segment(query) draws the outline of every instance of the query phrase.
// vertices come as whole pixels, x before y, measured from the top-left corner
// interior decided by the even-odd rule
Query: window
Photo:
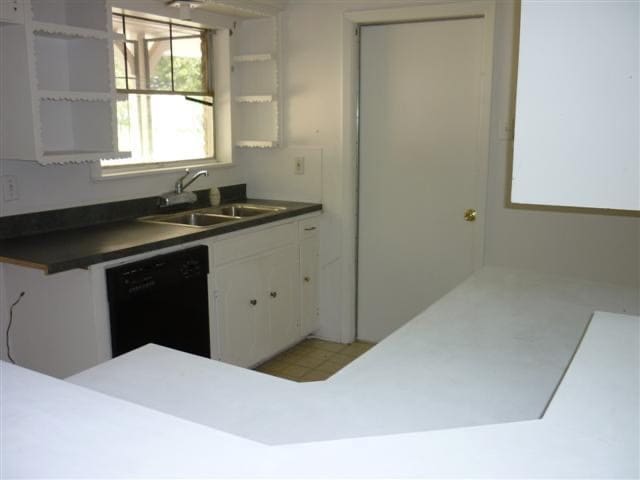
[[[114,42],[114,64],[116,88],[118,93],[117,110],[117,124],[119,151],[132,151],[132,158],[102,161],[102,167],[118,167],[130,165],[145,166],[167,166],[167,162],[180,162],[214,158],[214,116],[211,63],[210,59],[211,31],[172,23],[113,13],[113,31],[121,37]]]

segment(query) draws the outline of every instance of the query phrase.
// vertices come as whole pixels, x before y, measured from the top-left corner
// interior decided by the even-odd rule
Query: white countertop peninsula
[[[2,363],[2,476],[212,476],[216,475],[309,476],[488,476],[492,477],[577,476],[638,476],[639,347],[640,325],[638,317],[596,313],[570,367],[542,419],[538,420],[569,358],[587,320],[577,320],[597,308],[617,310],[636,308],[634,292],[557,278],[508,270],[484,269],[328,382],[312,384],[297,384],[150,345],[71,379],[110,393],[106,395]],[[427,382],[435,382],[434,395],[449,382],[450,403],[441,403],[442,416],[422,413],[438,406],[425,394]],[[238,435],[286,445],[270,446],[219,431],[235,431]],[[467,416],[456,421],[483,426],[455,428],[456,415],[466,410]],[[481,361],[464,376],[455,369]],[[410,379],[419,401],[408,400]],[[357,417],[342,428],[340,422],[353,413]],[[384,385],[386,389],[373,399],[366,398]],[[537,315],[540,319],[537,329],[528,321]],[[365,390],[349,398],[349,388]],[[478,320],[487,314],[496,325]],[[456,327],[454,319],[470,319]],[[375,407],[381,410],[366,422]],[[473,326],[472,335],[459,336]],[[214,401],[208,410],[203,399]],[[516,327],[505,321],[510,314]],[[280,430],[269,436],[268,427]],[[400,401],[394,413],[391,402]],[[330,421],[330,429],[319,424]],[[438,332],[431,340],[429,330]]]

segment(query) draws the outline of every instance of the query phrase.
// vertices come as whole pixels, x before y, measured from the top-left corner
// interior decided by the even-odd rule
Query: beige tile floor
[[[307,339],[257,367],[256,370],[263,373],[299,382],[308,382],[325,380],[371,348],[375,344],[359,341],[349,344],[344,344],[315,339]]]

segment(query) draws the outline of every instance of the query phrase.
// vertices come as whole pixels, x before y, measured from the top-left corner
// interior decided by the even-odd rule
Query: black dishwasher
[[[210,348],[207,277],[209,272],[208,249],[205,245],[187,249],[112,268],[106,271],[111,331],[112,353],[114,357],[149,343],[152,343],[210,358]]]

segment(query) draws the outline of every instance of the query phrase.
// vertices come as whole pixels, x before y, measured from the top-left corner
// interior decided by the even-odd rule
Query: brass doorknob
[[[467,209],[464,213],[464,219],[469,222],[472,222],[476,220],[477,215],[477,211],[474,209]]]

